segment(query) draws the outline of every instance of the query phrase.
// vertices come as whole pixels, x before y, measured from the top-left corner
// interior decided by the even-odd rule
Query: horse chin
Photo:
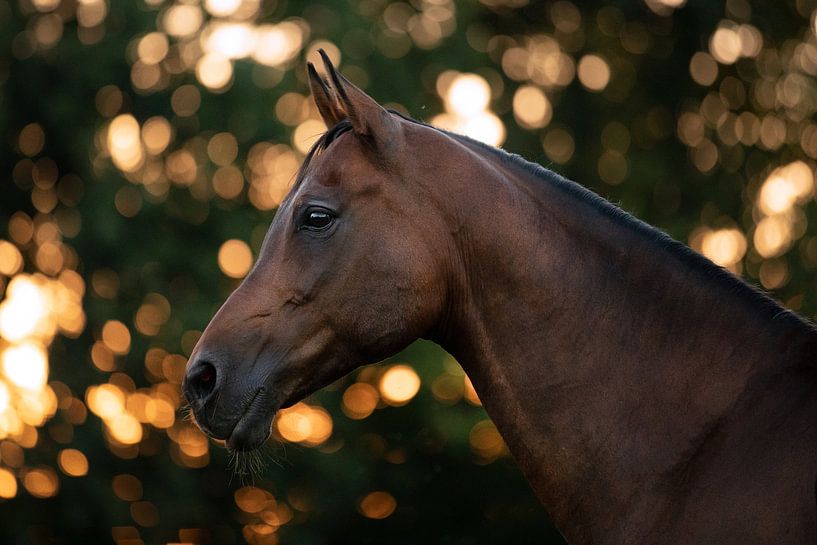
[[[226,445],[230,450],[245,451],[255,450],[264,444],[271,434],[271,423],[276,411],[264,406],[262,395],[256,395],[245,412],[238,421],[226,441]]]

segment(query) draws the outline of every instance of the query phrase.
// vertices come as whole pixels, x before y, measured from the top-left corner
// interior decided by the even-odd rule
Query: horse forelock
[[[348,118],[344,118],[321,135],[315,143],[311,147],[298,170],[294,184],[290,194],[294,193],[303,182],[307,171],[313,159],[324,151],[341,135],[352,130],[352,124]]]

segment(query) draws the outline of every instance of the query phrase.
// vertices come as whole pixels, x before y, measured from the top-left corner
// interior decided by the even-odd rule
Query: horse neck
[[[568,189],[564,180],[542,180],[500,159],[471,169],[458,168],[460,201],[468,205],[457,212],[452,254],[459,256],[452,282],[449,310],[437,338],[461,362],[515,457],[560,530],[581,543],[594,526],[635,516],[634,511],[661,508],[646,491],[659,488],[703,446],[709,433],[770,375],[797,359],[804,343],[814,343],[814,333],[806,324],[704,260],[633,219],[624,219],[611,206],[597,205],[583,191]]]

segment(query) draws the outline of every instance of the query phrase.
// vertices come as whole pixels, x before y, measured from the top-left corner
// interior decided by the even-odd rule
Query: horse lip
[[[238,445],[239,436],[243,435],[246,429],[258,412],[258,408],[264,397],[265,387],[261,386],[255,393],[252,398],[247,404],[245,409],[226,439],[226,444],[228,448],[239,450],[246,450]],[[255,448],[256,446],[250,447]]]

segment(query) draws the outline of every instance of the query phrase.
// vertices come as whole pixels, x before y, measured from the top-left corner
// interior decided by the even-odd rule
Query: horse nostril
[[[200,360],[189,375],[187,382],[189,391],[196,401],[204,402],[209,395],[213,392],[216,384],[217,373],[216,368],[212,363]]]

